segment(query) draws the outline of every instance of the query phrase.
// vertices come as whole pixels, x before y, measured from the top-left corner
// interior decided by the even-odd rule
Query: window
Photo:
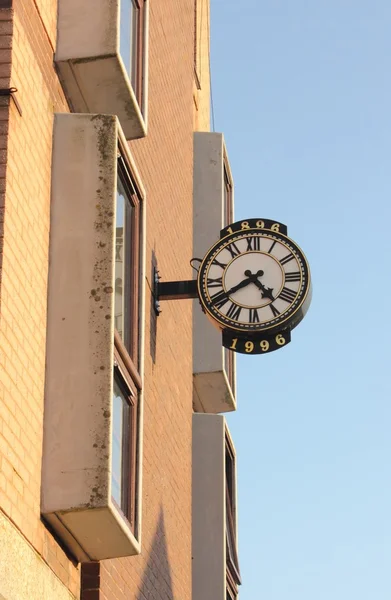
[[[233,219],[233,215],[232,188],[233,188],[232,181],[227,164],[226,158],[224,158],[224,202],[223,223],[223,227],[225,227],[231,223]]]
[[[196,131],[194,135],[194,163],[193,196],[194,215],[193,224],[193,256],[202,257],[215,242],[220,230],[233,221],[234,193],[233,181],[223,135],[219,133],[203,132]],[[236,357],[232,351],[223,347],[221,333],[209,325],[200,307],[195,304],[193,315],[193,406],[195,411],[216,414],[236,410],[235,385],[235,373]],[[206,10],[206,5],[204,1],[198,5]],[[208,352],[204,352],[207,346]]]
[[[237,550],[236,527],[236,479],[235,474],[236,470],[234,449],[228,435],[226,433],[225,444],[225,464],[226,486],[226,549],[227,563],[226,567],[227,583],[227,599],[235,599],[237,595],[237,586],[241,584],[240,574]]]
[[[143,70],[144,30],[145,8],[145,0],[120,0],[120,54],[129,77],[140,108],[142,105]]]
[[[223,173],[224,182],[223,189],[224,196],[223,199],[223,227],[228,226],[233,220],[233,185],[227,159],[224,152]],[[224,347],[224,355],[225,371],[230,385],[233,392],[235,387],[234,382],[234,353],[230,350]]]
[[[132,395],[130,389],[126,386],[124,381],[116,368],[114,375],[113,394],[113,421],[112,444],[112,498],[126,515],[128,511],[128,490],[126,485],[124,485],[126,478],[125,470],[129,462],[129,415],[131,408],[130,400]]]
[[[149,4],[148,0],[82,0],[57,0],[58,8],[57,26],[58,32],[55,56],[55,61],[59,74],[61,83],[73,113],[107,114],[117,116],[126,139],[131,140],[145,137],[147,133],[148,115],[148,42],[148,16]]]
[[[235,391],[235,368],[234,353],[230,350],[224,347],[224,366],[225,370],[231,389],[234,394]]]
[[[235,451],[225,419],[222,415],[202,414],[193,414],[192,460],[192,572],[193,600],[204,600],[209,597],[218,600],[237,600],[238,586],[241,582],[239,569],[236,532],[237,517],[236,494],[236,470]]]
[[[45,415],[41,512],[75,557],[82,562],[140,554],[142,441],[140,430],[143,400],[142,377],[143,334],[142,315],[144,303],[144,190],[117,117],[112,115],[71,114],[63,113],[54,117],[51,213],[56,216],[51,227],[47,333],[47,361],[45,387]]]
[[[140,197],[137,188],[121,154],[118,159],[115,239],[115,316],[113,404],[112,453],[112,498],[129,522],[133,529],[137,508],[136,488],[137,476],[138,395],[141,389],[141,379],[138,371],[139,367],[138,332],[139,282]]]
[[[139,253],[139,244],[140,234],[139,230],[140,216],[140,200],[134,183],[121,155],[118,160],[117,186],[115,272],[115,326],[122,344],[137,367],[138,367],[138,305]]]

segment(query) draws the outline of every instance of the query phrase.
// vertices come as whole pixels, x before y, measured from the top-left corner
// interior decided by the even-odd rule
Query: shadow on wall
[[[170,566],[168,556],[168,552],[163,510],[161,507],[158,521],[152,542],[147,562],[137,594],[134,600],[151,600],[157,598],[167,600],[174,600],[174,596]],[[112,578],[113,574],[106,571],[101,571],[103,565],[105,561],[100,562],[91,562],[82,564],[81,573],[81,600],[106,600],[112,597],[112,591],[108,595],[102,589],[112,589],[108,578]],[[125,561],[128,572],[132,570],[132,557],[118,560]],[[125,594],[121,598],[125,597],[130,599],[129,590],[122,589],[120,593]],[[143,553],[147,554],[144,548]],[[125,567],[125,562],[121,564]]]
[[[154,535],[146,567],[144,571],[140,589],[138,594],[135,600],[149,600],[156,597],[163,598],[166,600],[174,600],[174,596],[170,565],[168,555],[167,540],[165,526],[163,509],[161,507],[157,526]]]
[[[155,311],[154,306],[153,298],[151,296],[150,315],[150,355],[154,365],[156,362],[156,349],[157,327],[157,316]],[[157,260],[155,252],[155,248],[152,252],[151,263],[151,287],[154,284],[155,270],[157,267]]]

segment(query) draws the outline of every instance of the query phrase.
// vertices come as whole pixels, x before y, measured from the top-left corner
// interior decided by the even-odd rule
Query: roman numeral
[[[213,302],[213,304],[217,309],[221,309],[229,300],[227,297],[223,297],[221,298],[215,302]]]
[[[272,305],[274,304],[269,304],[269,306],[272,311],[274,317],[277,317],[280,313],[277,308]]]
[[[259,323],[260,321],[258,311],[257,309],[251,309],[250,307],[249,312],[249,322],[252,323]]]
[[[228,297],[225,290],[220,290],[222,291],[218,292],[212,296],[211,297],[211,301],[213,305],[217,308],[221,308],[228,301]]]
[[[226,314],[227,317],[233,320],[238,320],[242,309],[242,307],[235,305],[237,304],[231,303],[231,305]]]
[[[260,251],[260,238],[257,236],[252,236],[247,238],[247,251]]]
[[[221,267],[223,269],[224,269],[228,266],[227,265],[226,263],[222,263],[217,260],[218,259],[213,259],[212,264],[213,265],[215,265]]]
[[[300,281],[301,277],[300,273],[299,271],[295,271],[297,272],[285,273],[285,281],[288,282],[296,282]]]
[[[294,257],[294,255],[293,254],[289,254],[280,260],[280,264],[283,265],[284,265],[291,261]]]
[[[222,287],[222,277],[215,279],[211,278],[207,278],[207,287],[211,288],[216,287]]]
[[[269,250],[268,249],[268,253],[271,253],[276,243],[276,241],[274,241],[271,246]]]
[[[234,258],[241,253],[239,249],[233,241],[232,243],[227,246],[226,248],[230,253],[232,257],[233,258]]]
[[[297,294],[298,293],[288,288],[284,287],[278,297],[280,299],[284,300],[284,301],[289,303],[293,302]]]

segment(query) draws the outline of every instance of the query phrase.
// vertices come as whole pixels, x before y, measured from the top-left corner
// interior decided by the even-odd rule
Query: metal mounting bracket
[[[154,267],[153,278],[153,297],[154,309],[157,316],[161,313],[160,301],[169,300],[192,299],[198,298],[197,280],[174,281],[166,282],[160,282],[161,277],[158,270]]]
[[[0,96],[6,96],[10,97],[13,101],[21,117],[22,115],[22,109],[15,95],[15,94],[18,90],[14,87],[9,87],[11,88],[4,88],[0,89]]]

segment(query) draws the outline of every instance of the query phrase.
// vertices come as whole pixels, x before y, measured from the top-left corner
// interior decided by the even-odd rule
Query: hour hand
[[[243,280],[238,284],[226,292],[227,294],[228,295],[229,295],[245,287],[251,283],[251,279],[246,278],[248,279]]]
[[[211,298],[212,302],[213,306],[214,305],[227,298],[232,294],[241,289],[245,287],[251,283],[251,279],[245,279],[235,286],[228,290],[227,291],[223,290],[220,292],[216,294]]]

